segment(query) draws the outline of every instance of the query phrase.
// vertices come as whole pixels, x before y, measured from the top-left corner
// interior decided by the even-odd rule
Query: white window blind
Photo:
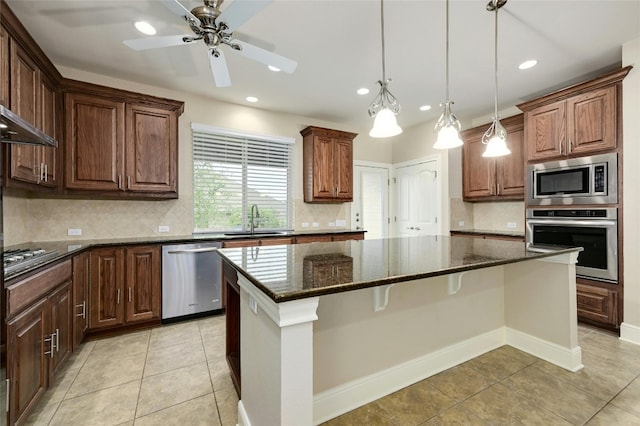
[[[200,233],[249,229],[249,216],[251,205],[256,204],[259,209],[258,229],[289,229],[292,219],[292,164],[294,139],[279,137],[259,135],[200,125],[192,124],[194,187],[194,233]]]

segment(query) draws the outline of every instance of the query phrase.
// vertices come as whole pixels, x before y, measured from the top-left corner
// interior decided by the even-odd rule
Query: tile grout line
[[[144,373],[146,369],[148,357],[149,357],[151,337],[152,331],[154,329],[151,329],[148,336],[147,345],[147,350],[145,354],[145,360],[144,365],[142,371],[142,376],[140,380],[140,384],[136,401],[136,405],[134,410],[134,414],[132,422],[135,425],[137,417],[138,409],[143,382],[145,377]]]
[[[625,390],[636,380],[640,379],[640,374],[637,374],[631,381],[613,396],[609,399],[603,407],[602,407],[587,420],[586,424],[599,414],[603,410],[610,405],[631,415],[638,418],[640,422],[640,416],[625,409],[617,406],[612,402]]]

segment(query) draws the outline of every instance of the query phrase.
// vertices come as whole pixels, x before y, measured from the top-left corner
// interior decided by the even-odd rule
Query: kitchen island
[[[580,247],[542,252],[527,251],[525,243],[472,238],[432,236],[264,247],[220,250],[225,262],[225,278],[230,288],[227,306],[229,356],[231,368],[237,375],[239,394],[238,417],[240,425],[310,425],[320,423],[501,346],[507,344],[572,371],[582,369],[581,352],[577,339],[575,265]]]

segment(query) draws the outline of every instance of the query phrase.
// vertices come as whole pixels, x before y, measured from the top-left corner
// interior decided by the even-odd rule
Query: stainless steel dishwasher
[[[162,318],[163,322],[218,313],[222,312],[221,287],[222,276],[221,265],[221,259],[216,250],[221,247],[221,243],[215,242],[209,243],[166,245],[162,247]]]

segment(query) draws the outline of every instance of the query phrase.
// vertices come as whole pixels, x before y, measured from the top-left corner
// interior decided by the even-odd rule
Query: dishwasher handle
[[[177,254],[194,253],[213,252],[218,250],[218,247],[206,247],[204,248],[199,248],[189,249],[177,250],[167,251],[167,254]]]

